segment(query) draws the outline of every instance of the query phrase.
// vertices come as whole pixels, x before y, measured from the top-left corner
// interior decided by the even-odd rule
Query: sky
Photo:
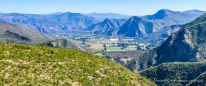
[[[15,13],[13,12],[20,13],[39,14],[53,13],[56,12],[65,12],[84,13],[90,13],[94,12],[101,13],[117,13],[131,15],[139,15],[137,16],[153,14],[159,10],[162,9],[169,9],[175,11],[181,11],[192,10],[194,9],[206,11],[206,0],[0,0],[0,12],[3,13]]]

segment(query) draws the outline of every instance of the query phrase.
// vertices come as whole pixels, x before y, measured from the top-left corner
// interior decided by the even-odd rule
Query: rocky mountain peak
[[[140,22],[142,19],[141,18],[137,16],[135,16],[131,17],[128,21],[133,22]]]

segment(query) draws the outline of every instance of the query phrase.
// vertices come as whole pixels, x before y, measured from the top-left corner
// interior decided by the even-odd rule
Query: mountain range
[[[189,11],[184,12],[174,11],[165,9],[161,9],[163,10],[160,10],[156,13],[152,15],[150,15],[139,17],[135,17],[135,16],[130,18],[125,24],[121,26],[118,32],[118,35],[123,35],[127,37],[139,37],[156,32],[163,28],[164,27],[174,25],[181,25],[189,22],[193,20],[199,16],[205,13],[204,11],[191,10]]]
[[[95,24],[99,21],[98,20],[92,17],[85,16],[79,13],[75,13],[67,12],[65,13],[64,13],[56,15],[44,15],[28,14],[10,13],[0,13],[0,21],[4,21],[4,22],[20,24],[30,28],[38,31],[44,34],[50,34],[65,33],[69,31],[76,31],[81,30],[93,24]]]
[[[122,36],[135,37],[139,37],[159,31],[161,29],[166,26],[184,24],[194,19],[204,13],[206,12],[202,11],[196,10],[191,10],[182,12],[169,10],[165,9],[162,9],[153,15],[139,16],[140,17],[133,16],[129,16],[121,14],[109,13],[102,13],[104,14],[98,13],[85,14],[77,13],[73,13],[69,12],[61,13],[42,14],[36,15],[38,14],[31,14],[9,13],[0,13],[0,21],[11,23],[20,24],[32,29],[36,30],[44,34],[54,35],[55,34],[67,34],[71,32],[75,32],[90,31],[94,33],[96,35],[117,36],[121,35]],[[102,17],[103,18],[98,18],[98,17]]]
[[[103,21],[97,24],[95,24],[91,26],[84,30],[91,31],[96,30],[96,34],[94,31],[94,34],[98,35],[113,36],[117,36],[134,37],[140,37],[153,33],[160,31],[162,29],[164,29],[164,27],[168,27],[174,25],[182,25],[191,21],[201,15],[205,13],[205,11],[193,10],[186,11],[182,12],[178,11],[174,11],[166,9],[161,9],[163,10],[160,10],[156,13],[152,15],[140,16],[133,16],[129,18],[126,22],[120,25],[116,26],[115,27],[116,22],[110,22],[110,24],[107,23],[108,19],[106,19]],[[106,34],[102,33],[102,31],[106,31],[110,33],[111,34]],[[113,29],[109,29],[111,28],[115,28],[115,30]],[[108,27],[105,27],[106,26]]]

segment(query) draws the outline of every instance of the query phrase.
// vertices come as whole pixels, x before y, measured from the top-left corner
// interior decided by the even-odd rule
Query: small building
[[[112,41],[118,41],[118,39],[109,39]]]

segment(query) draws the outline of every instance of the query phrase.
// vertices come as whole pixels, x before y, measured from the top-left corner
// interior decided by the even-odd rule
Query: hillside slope
[[[175,62],[173,63],[164,63],[160,65],[144,70],[140,72],[141,75],[146,77],[152,81],[157,82],[155,83],[159,85],[157,86],[184,86],[189,83],[191,83],[191,84],[191,86],[205,86],[206,84],[202,82],[205,82],[205,79],[202,77],[205,77],[204,73],[202,76],[202,73],[206,72],[206,63],[204,62],[195,62],[181,63]],[[197,84],[193,85],[192,84],[196,83]],[[160,81],[161,80],[163,81]]]
[[[129,86],[151,86],[156,84],[150,82],[146,79],[141,77],[125,68],[108,60],[88,53],[69,49],[63,48],[54,48],[43,46],[33,46],[16,44],[0,43],[0,67],[1,65],[0,72],[1,72],[0,79],[0,84],[3,85],[58,85],[81,86],[108,86],[113,85],[120,86],[124,85]]]
[[[39,42],[41,41],[48,40],[51,39],[42,34],[38,32],[27,28],[20,25],[8,23],[2,22],[0,22],[0,41],[5,42],[12,42],[27,43],[35,43],[39,41]]]
[[[132,60],[131,60],[127,66],[130,69],[134,71],[136,71],[151,67],[151,66],[156,65],[167,62],[197,62],[201,61],[206,60],[206,45],[205,47],[206,39],[205,35],[206,31],[206,14],[204,14],[193,21],[182,27],[184,28],[175,33],[170,36],[162,45],[158,47],[148,51],[143,54]]]
[[[206,80],[205,82],[206,78],[206,72],[203,73],[198,76],[198,77],[188,84],[185,86],[202,86],[206,85]],[[196,82],[202,80],[201,84],[200,82]]]

